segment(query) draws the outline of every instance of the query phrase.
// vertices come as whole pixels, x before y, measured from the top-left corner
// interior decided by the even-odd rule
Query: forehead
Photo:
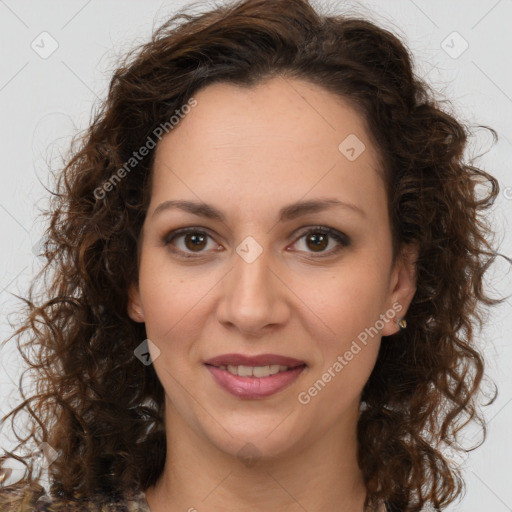
[[[270,197],[286,202],[292,202],[308,194],[321,195],[335,190],[363,203],[373,199],[381,201],[384,186],[378,166],[378,155],[369,138],[363,117],[345,100],[315,85],[302,81],[279,77],[249,88],[227,83],[217,83],[207,86],[194,95],[197,105],[181,118],[178,125],[158,144],[155,162],[153,194],[156,200],[169,200],[169,194],[197,199],[210,199],[218,192],[232,202],[238,200],[268,202]]]
[[[186,131],[186,136],[191,142],[200,138],[203,146],[233,151],[233,145],[238,142],[241,148],[244,140],[249,143],[271,139],[284,148],[298,150],[297,145],[306,143],[307,147],[329,147],[330,151],[337,155],[339,142],[350,135],[356,136],[360,139],[368,139],[365,120],[349,101],[318,86],[302,80],[280,77],[276,77],[252,87],[248,87],[227,83],[215,83],[200,90],[195,96],[198,106],[183,118],[173,132]],[[295,152],[289,152],[282,156],[293,159]],[[199,124],[202,133],[193,133]],[[371,154],[374,148],[369,148]]]

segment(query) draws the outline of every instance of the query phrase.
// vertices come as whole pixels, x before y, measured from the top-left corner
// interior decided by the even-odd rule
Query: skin
[[[376,152],[360,115],[344,100],[306,81],[274,78],[251,89],[223,83],[210,85],[196,93],[197,106],[157,146],[151,199],[140,240],[139,281],[130,288],[129,315],[136,322],[145,322],[147,335],[161,353],[152,362],[166,393],[167,459],[161,479],[145,493],[152,512],[174,510],[221,511],[363,511],[365,490],[357,459],[356,430],[361,392],[375,364],[382,336],[397,332],[396,318],[404,316],[415,291],[414,248],[407,246],[393,265],[387,198]],[[290,356],[306,362],[307,367],[289,387],[267,398],[254,400],[235,397],[218,386],[204,365],[206,359],[225,353],[261,354],[268,353]],[[308,390],[365,329],[375,325],[380,316],[394,307],[403,309],[376,334],[307,404],[299,403],[298,394]],[[278,223],[278,209],[298,201],[333,198],[360,208],[336,207]],[[209,203],[224,213],[224,223],[177,209],[168,209],[153,215],[158,205],[167,200],[186,200]],[[328,226],[350,237],[347,247],[328,237],[319,248],[304,235],[313,226]],[[185,227],[200,228],[209,235],[197,253],[191,239],[181,236],[166,245],[170,232]],[[350,161],[337,147],[351,133],[367,146],[357,159]],[[235,250],[247,236],[252,236],[263,252],[249,264]],[[249,465],[237,452],[251,442],[256,461]],[[195,256],[187,260],[170,248]]]

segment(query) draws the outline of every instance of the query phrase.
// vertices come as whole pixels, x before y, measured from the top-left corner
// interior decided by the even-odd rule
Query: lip
[[[246,399],[260,399],[274,394],[282,390],[292,384],[298,377],[306,367],[305,363],[283,372],[276,373],[267,377],[242,377],[234,375],[227,371],[207,363],[206,366],[216,382],[226,391],[239,398]],[[254,366],[253,364],[248,366]]]
[[[278,365],[287,366],[291,368],[306,365],[305,362],[294,358],[273,354],[264,354],[253,356],[249,356],[241,354],[232,353],[217,356],[205,361],[205,365],[210,365],[218,367],[224,365],[230,365],[237,366],[241,365],[246,366],[255,366]]]

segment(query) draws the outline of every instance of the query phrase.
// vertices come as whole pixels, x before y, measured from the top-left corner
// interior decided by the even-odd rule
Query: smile
[[[243,377],[259,377],[257,378],[265,377],[289,370],[289,366],[277,365],[256,366],[232,365],[220,365],[219,368],[227,371],[233,375],[237,375]]]
[[[206,366],[216,383],[223,389],[232,395],[242,399],[258,399],[267,397],[275,394],[292,384],[307,366],[304,364],[291,368],[284,365],[248,366],[221,365],[219,367],[207,364]]]

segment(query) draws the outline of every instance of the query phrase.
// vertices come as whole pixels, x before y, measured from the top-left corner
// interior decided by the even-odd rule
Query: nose
[[[247,335],[257,335],[267,333],[268,329],[284,325],[290,316],[290,310],[287,298],[290,291],[284,283],[285,279],[280,273],[276,265],[272,263],[267,255],[269,251],[265,249],[254,261],[249,262],[237,254],[234,255],[234,266],[222,281],[222,295],[217,308],[217,318],[220,323],[231,329],[237,329]]]

